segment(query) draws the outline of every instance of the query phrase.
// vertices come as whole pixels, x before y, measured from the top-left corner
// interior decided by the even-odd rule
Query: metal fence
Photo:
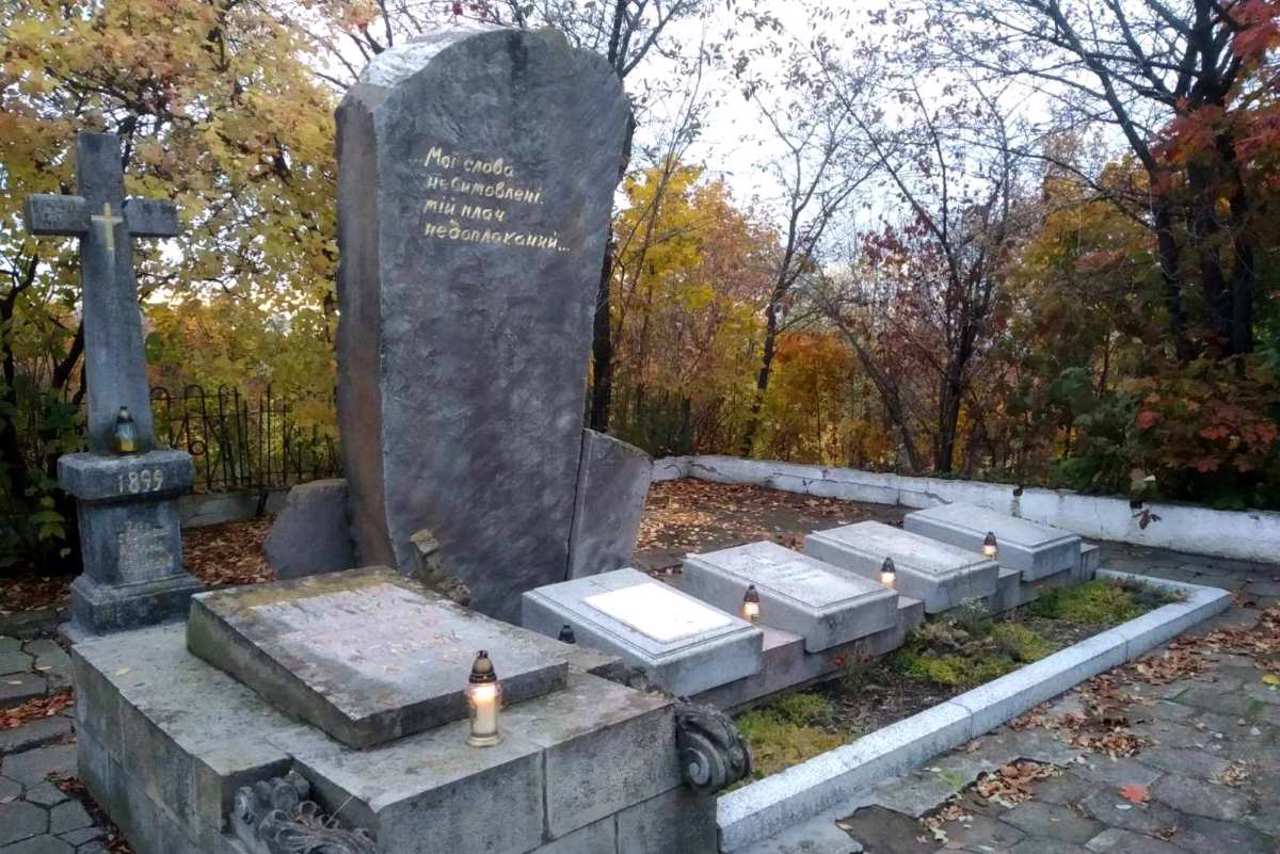
[[[333,408],[334,401],[298,401],[275,396],[270,387],[255,396],[241,394],[239,389],[220,386],[214,394],[197,385],[188,385],[178,395],[163,386],[152,387],[151,396],[157,441],[192,454],[196,470],[195,492],[250,491],[281,488],[316,479],[340,475],[340,460],[333,431],[314,423],[309,426],[299,425],[298,408],[308,403]]]

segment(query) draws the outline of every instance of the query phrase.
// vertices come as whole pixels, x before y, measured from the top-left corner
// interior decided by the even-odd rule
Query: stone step
[[[909,513],[904,519],[904,530],[980,553],[988,531],[995,534],[998,548],[997,561],[1003,566],[1019,570],[1024,581],[1032,581],[1077,567],[1080,563],[1082,542],[1078,535],[1049,526],[1032,522],[977,505],[956,503],[938,506]]]
[[[685,591],[724,611],[741,611],[746,590],[753,584],[759,596],[759,623],[802,636],[806,652],[814,653],[894,627],[896,622],[897,594],[878,583],[767,540],[686,557],[683,566]]]
[[[630,567],[537,588],[522,595],[522,623],[525,627],[555,638],[565,625],[571,627],[578,643],[617,655],[629,665],[643,670],[651,683],[679,696],[690,696],[757,673],[762,665],[763,634],[760,629],[732,614],[720,610]]]
[[[902,594],[923,600],[926,613],[941,613],[969,599],[986,599],[997,592],[998,564],[974,552],[878,522],[868,521],[824,531],[814,532],[805,537],[805,552],[809,555],[872,580],[878,580],[885,558],[892,558],[896,571],[895,587]]]

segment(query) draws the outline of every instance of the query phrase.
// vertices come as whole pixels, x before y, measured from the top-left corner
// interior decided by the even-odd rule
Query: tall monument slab
[[[582,451],[583,415],[592,320],[613,195],[623,159],[631,113],[620,83],[602,57],[571,47],[559,33],[470,28],[447,29],[378,55],[338,110],[340,271],[339,406],[353,533],[360,563],[413,567],[413,536],[427,529],[438,543],[443,571],[471,589],[473,608],[514,621],[523,591],[567,578]]]

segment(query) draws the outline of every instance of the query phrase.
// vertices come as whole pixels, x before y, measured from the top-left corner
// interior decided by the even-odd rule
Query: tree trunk
[[[766,325],[761,366],[757,376],[756,387],[746,428],[740,448],[740,455],[746,457],[751,455],[759,425],[764,400],[770,380],[772,365],[776,350],[776,340],[778,332],[777,307],[776,301],[771,301],[766,310]]]
[[[1193,354],[1186,334],[1186,320],[1181,295],[1181,287],[1179,279],[1179,254],[1174,233],[1173,217],[1168,200],[1158,196],[1152,203],[1152,210],[1157,239],[1158,256],[1164,285],[1169,332],[1179,362],[1188,362]],[[1152,175],[1150,180],[1155,181],[1158,176]]]

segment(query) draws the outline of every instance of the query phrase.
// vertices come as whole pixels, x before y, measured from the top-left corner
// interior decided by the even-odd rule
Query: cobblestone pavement
[[[838,841],[803,842],[793,850],[807,854],[844,854],[862,848],[874,854],[912,854],[948,850],[988,854],[1100,854],[1272,853],[1280,851],[1280,692],[1259,681],[1265,672],[1280,672],[1280,660],[1268,662],[1223,653],[1202,674],[1158,686],[1127,686],[1135,700],[1111,710],[1134,735],[1147,740],[1134,756],[1117,759],[1071,746],[1046,726],[1003,728],[937,760],[917,773],[880,787],[876,801],[839,823],[846,831]],[[111,831],[65,781],[75,773],[73,714],[69,707],[0,731],[0,854],[97,854],[128,849],[111,847]],[[1248,626],[1257,621],[1261,609],[1280,600],[1280,568],[1108,544],[1105,567],[1226,588],[1240,593],[1235,607],[1198,632],[1224,626]],[[0,637],[0,728],[15,707],[53,695],[69,686],[68,658],[53,640]],[[979,774],[1023,757],[1040,761],[1054,774],[1027,786],[1032,797],[1009,807],[979,797],[967,785]],[[1082,699],[1079,688],[1056,700],[1046,719],[1080,710]],[[939,824],[940,836],[934,837],[923,822],[949,799],[957,819]]]
[[[58,695],[70,687],[70,659],[56,641],[48,638],[25,639],[0,636],[0,727],[8,726],[7,720],[17,709],[31,710],[36,714],[17,727],[0,728],[0,853],[9,854],[98,854],[105,851],[108,831],[95,822],[85,804],[75,794],[77,786],[66,786],[71,794],[56,785],[75,776],[75,752],[72,710]]]
[[[838,823],[850,838],[808,848],[807,854],[841,854],[861,850],[875,854],[913,854],[940,851],[1027,854],[1215,854],[1275,854],[1280,851],[1280,689],[1262,680],[1268,674],[1280,674],[1280,653],[1246,656],[1205,647],[1201,673],[1169,681],[1168,670],[1146,682],[1144,671],[1115,670],[1062,696],[1013,727],[1006,726],[930,762],[925,768],[879,786],[867,805]],[[1107,568],[1225,588],[1237,593],[1233,608],[1189,634],[1202,637],[1218,629],[1254,627],[1263,609],[1280,601],[1280,567],[1196,557],[1164,551],[1107,544],[1103,564]],[[1063,724],[1092,718],[1099,749],[1089,749],[1081,730]],[[1009,787],[1001,777],[981,776],[1003,768],[1016,785]],[[1038,760],[1037,765],[1008,766],[1018,759]]]

